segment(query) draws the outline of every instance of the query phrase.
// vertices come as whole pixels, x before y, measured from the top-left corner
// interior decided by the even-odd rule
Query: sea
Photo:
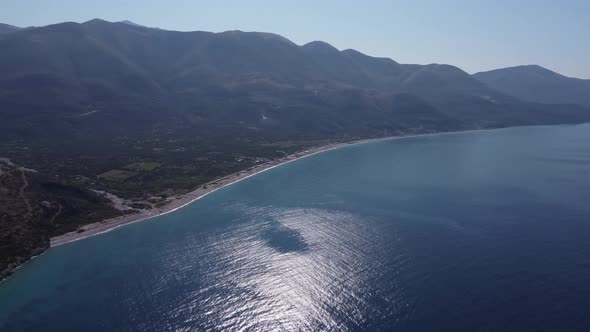
[[[49,249],[46,253],[30,261],[0,285],[0,331],[464,331],[590,331],[590,125],[526,127],[403,138],[347,146],[288,163],[222,189],[172,213],[119,228],[108,233]]]

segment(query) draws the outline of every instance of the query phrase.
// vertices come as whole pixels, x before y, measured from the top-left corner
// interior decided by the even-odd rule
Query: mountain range
[[[389,58],[372,57],[351,49],[341,51],[321,40],[299,45],[273,33],[230,31],[218,33],[170,31],[146,27],[127,21],[114,23],[96,19],[81,24],[71,22],[22,29],[8,25],[0,26],[0,157],[9,158],[0,164],[1,217],[0,234],[0,276],[49,245],[49,237],[76,229],[79,225],[121,213],[105,197],[94,193],[106,191],[133,202],[125,213],[159,204],[171,194],[185,192],[220,177],[313,145],[362,138],[524,125],[580,123],[590,121],[587,81],[564,77],[536,66],[504,69],[472,75],[450,64],[401,64]]]
[[[120,134],[150,129],[155,123],[201,129],[219,125],[240,130],[249,127],[266,135],[321,137],[360,135],[387,135],[421,126],[433,130],[579,121],[586,113],[571,104],[553,112],[546,106],[518,100],[519,91],[500,91],[487,85],[483,73],[473,77],[456,67],[448,65],[402,65],[390,59],[370,57],[354,50],[340,51],[326,43],[317,41],[299,46],[280,36],[268,33],[229,31],[221,33],[168,31],[148,28],[134,24],[93,20],[82,24],[66,23],[4,33],[0,39],[0,47],[5,51],[0,54],[0,107],[3,112],[2,136],[6,139],[17,137],[26,140],[54,140],[57,136],[67,140]],[[86,116],[95,109],[101,111]],[[571,103],[566,99],[559,103]]]

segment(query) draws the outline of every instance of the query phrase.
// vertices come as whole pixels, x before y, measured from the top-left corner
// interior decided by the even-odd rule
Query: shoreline
[[[212,181],[202,185],[198,188],[186,194],[176,196],[164,206],[134,214],[125,215],[81,226],[82,232],[76,231],[70,232],[50,239],[50,248],[77,241],[109,232],[123,226],[147,220],[173,212],[190,204],[218,190],[236,183],[266,171],[313,155],[347,146],[356,145],[374,142],[426,136],[461,133],[492,130],[501,128],[491,128],[487,129],[479,129],[431,133],[394,136],[357,140],[345,142],[337,142],[309,148],[284,157],[261,164],[253,166],[249,168]]]

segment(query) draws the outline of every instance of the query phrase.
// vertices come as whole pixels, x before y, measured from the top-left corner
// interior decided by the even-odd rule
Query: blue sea
[[[422,331],[590,331],[590,125],[530,127],[416,137],[349,146],[305,158],[268,171],[218,191],[175,212],[148,221],[132,224],[102,235],[54,248],[20,268],[17,273],[0,285],[0,331]]]

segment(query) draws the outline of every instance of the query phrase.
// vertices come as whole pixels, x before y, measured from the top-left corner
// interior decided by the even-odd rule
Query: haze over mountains
[[[400,64],[391,59],[368,56],[352,49],[341,51],[324,42],[316,41],[300,46],[281,36],[271,33],[228,31],[220,33],[167,31],[126,22],[112,23],[97,19],[81,24],[68,22],[48,26],[22,29],[6,25],[0,27],[0,157],[10,158],[14,164],[3,163],[5,176],[0,177],[0,189],[12,198],[2,208],[4,221],[0,233],[3,237],[0,261],[0,271],[16,264],[47,247],[49,237],[117,213],[107,201],[90,190],[104,190],[134,201],[134,208],[147,208],[145,196],[162,197],[192,189],[218,177],[250,167],[263,159],[273,159],[309,146],[337,140],[521,125],[578,123],[590,121],[590,111],[581,86],[586,82],[544,73],[532,75],[530,70],[481,73],[473,76],[454,66],[437,64],[424,65]],[[145,162],[158,167],[145,169],[137,165]],[[24,202],[23,194],[32,202],[32,212]],[[37,173],[22,171],[19,166],[35,169]]]

